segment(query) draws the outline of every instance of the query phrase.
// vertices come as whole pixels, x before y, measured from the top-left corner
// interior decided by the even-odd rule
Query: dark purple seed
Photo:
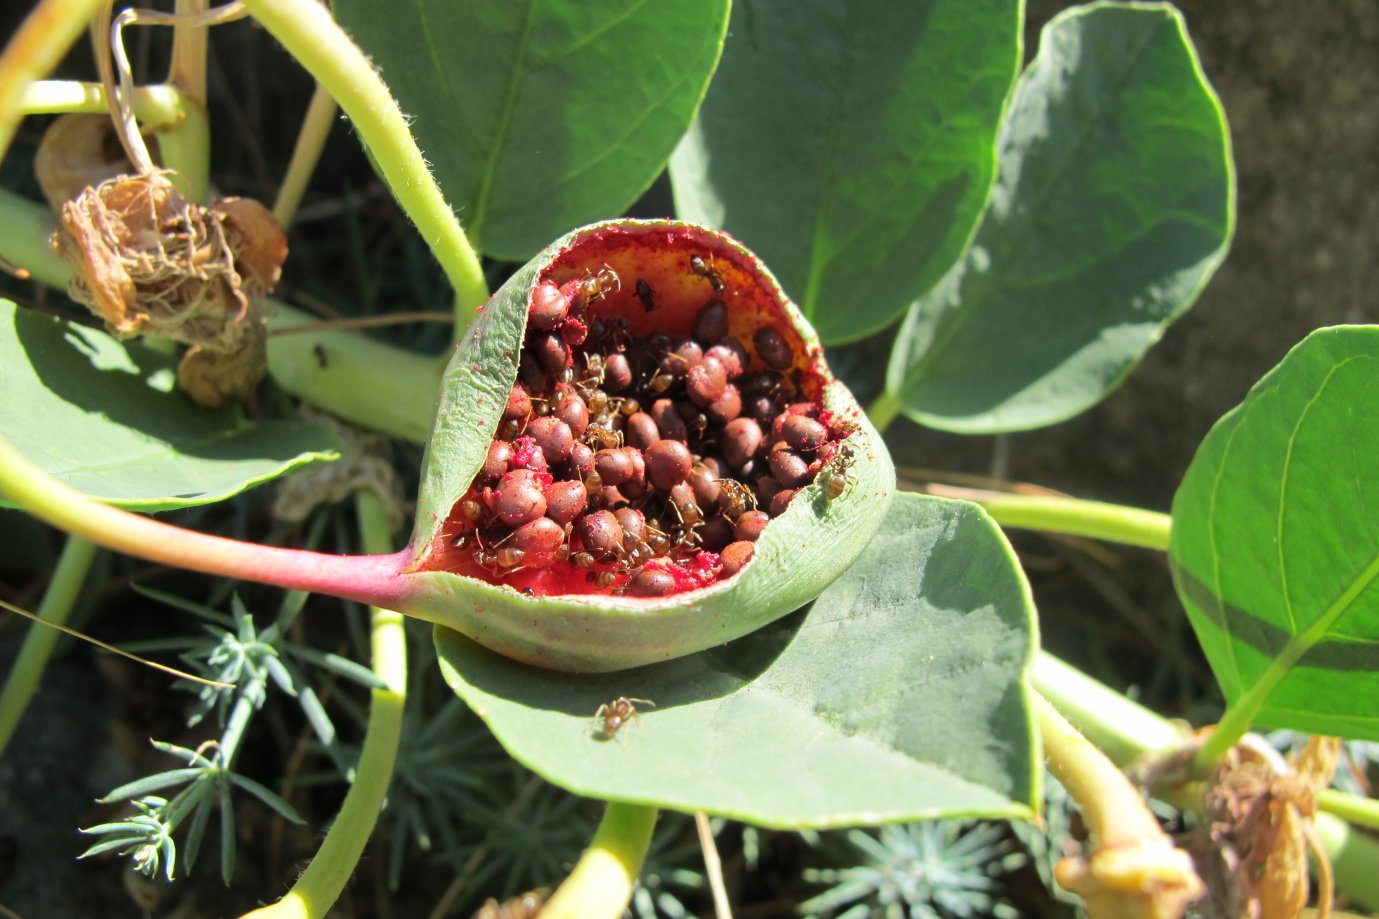
[[[713,456],[706,456],[701,459],[700,463],[715,476],[721,478],[725,471],[723,465],[717,457]]]
[[[517,526],[545,515],[546,503],[542,488],[536,477],[536,473],[526,469],[517,469],[504,475],[493,493],[490,508],[508,526]]]
[[[727,423],[741,415],[742,405],[741,394],[734,384],[727,384],[721,396],[706,407],[705,412],[714,423],[722,425]]]
[[[779,450],[770,454],[769,464],[773,475],[785,488],[797,488],[806,483],[810,478],[809,474],[808,463],[798,454],[788,450]]]
[[[719,552],[728,544],[733,541],[735,536],[733,524],[723,517],[719,516],[708,520],[700,531],[701,544],[703,549],[712,552]]]
[[[810,417],[796,414],[787,416],[781,426],[781,437],[793,450],[804,452],[814,452],[828,439],[828,433],[824,425]]]
[[[629,500],[619,487],[605,486],[599,489],[595,503],[606,509],[612,510],[630,504]]]
[[[678,381],[683,379],[690,368],[700,362],[703,358],[703,349],[697,342],[691,339],[687,339],[677,344],[661,361],[659,365],[662,374]]]
[[[708,343],[715,342],[727,336],[728,332],[728,325],[727,306],[721,301],[715,300],[708,303],[701,311],[695,322],[693,330],[694,337],[701,342]]]
[[[627,363],[627,355],[618,354],[604,357],[604,385],[610,392],[621,392],[632,384],[632,364]]]
[[[532,405],[529,392],[526,386],[519,382],[514,384],[510,391],[504,412],[504,417],[511,418],[524,419],[531,413]]]
[[[587,550],[598,558],[611,559],[621,551],[623,543],[623,533],[622,528],[612,511],[601,510],[589,513],[578,519],[574,525],[574,533]]]
[[[567,425],[575,438],[581,437],[587,428],[589,421],[589,412],[585,401],[576,393],[572,391],[567,391],[560,396],[556,403],[553,415]]]
[[[682,441],[668,440],[659,440],[644,450],[644,459],[647,476],[653,486],[662,491],[668,491],[673,487],[687,479],[692,469],[692,456],[687,446]]]
[[[773,517],[777,517],[784,513],[789,503],[798,491],[794,489],[783,489],[775,494],[770,501],[770,512]]]
[[[490,443],[487,455],[481,473],[483,479],[489,482],[496,482],[509,468],[513,453],[511,445],[505,441],[497,440]]]
[[[519,377],[529,392],[541,391],[546,387],[548,378],[546,373],[542,368],[535,355],[524,349],[519,361]]]
[[[626,593],[631,596],[648,597],[664,596],[672,592],[675,587],[675,577],[668,571],[661,568],[643,568],[630,579],[626,587]]]
[[[768,506],[771,500],[783,488],[773,476],[767,475],[757,479],[756,484],[757,499],[759,506]]]
[[[750,397],[744,406],[745,413],[760,422],[769,423],[780,413],[780,407],[770,396],[764,395]]]
[[[561,481],[553,483],[546,491],[546,516],[562,526],[573,522],[585,509],[587,502],[587,494],[584,484],[579,481]]]
[[[551,331],[565,319],[570,305],[569,299],[562,293],[557,285],[547,282],[537,286],[533,292],[529,315],[529,325],[542,331]]]
[[[780,332],[769,326],[758,329],[752,338],[757,353],[767,365],[777,370],[785,370],[794,364],[794,354],[792,349]]]
[[[625,432],[625,437],[628,445],[644,450],[661,440],[658,426],[650,414],[638,412],[627,417]]]
[[[647,531],[644,515],[638,510],[628,507],[622,507],[613,512],[623,531],[625,544],[640,543],[646,539]]]
[[[522,553],[521,565],[530,568],[545,568],[554,561],[557,553],[564,544],[565,534],[562,526],[548,517],[540,517],[524,524],[514,531],[506,546]]]
[[[694,465],[689,477],[689,481],[693,490],[696,501],[700,507],[712,507],[717,503],[721,490],[718,476],[703,463],[699,463]]]
[[[691,399],[700,406],[708,406],[722,395],[727,384],[728,376],[723,364],[711,357],[706,357],[703,361],[691,368],[687,375],[686,390]]]
[[[571,367],[571,351],[558,334],[552,333],[542,333],[531,338],[529,346],[543,370],[552,376],[558,377],[567,369]]]
[[[571,453],[567,461],[567,469],[571,478],[583,480],[588,477],[589,473],[594,469],[594,452],[591,447],[583,443],[575,443],[571,449]]]
[[[720,554],[722,565],[722,577],[731,577],[738,573],[753,557],[755,550],[754,543],[745,541],[736,541],[725,547]]]
[[[746,350],[737,339],[726,336],[706,351],[705,358],[711,357],[719,361],[724,367],[727,372],[729,379],[734,379],[743,373],[748,365],[748,356]]]
[[[735,526],[735,536],[737,540],[742,541],[754,542],[758,539],[770,520],[770,515],[760,510],[752,510],[742,514],[738,519]]]
[[[595,455],[594,460],[595,469],[604,486],[617,486],[627,481],[633,477],[635,471],[632,458],[621,448],[599,450]]]
[[[724,429],[721,446],[725,458],[732,466],[740,468],[752,459],[760,449],[763,439],[763,433],[758,422],[750,418],[738,417],[728,422]]]
[[[659,399],[652,404],[650,415],[655,423],[661,438],[669,440],[684,441],[688,439],[689,433],[684,420],[676,409],[675,404],[669,399]]]
[[[552,416],[546,416],[535,419],[528,425],[527,434],[534,439],[544,454],[548,463],[564,463],[570,456],[575,442],[571,430],[567,424]]]

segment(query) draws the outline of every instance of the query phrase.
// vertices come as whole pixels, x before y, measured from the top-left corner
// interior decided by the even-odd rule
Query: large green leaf
[[[456,208],[476,247],[486,254],[523,262],[550,240],[578,225],[621,214],[654,180],[694,116],[718,60],[728,17],[728,0],[466,0],[423,0],[401,4],[362,0],[334,0],[337,17],[377,65],[400,102],[449,202]]]
[[[802,0],[795,2],[738,2],[722,63],[695,124],[671,160],[678,215],[728,230],[760,253],[827,343],[856,339],[893,321],[959,257],[977,222],[991,187],[999,116],[1020,63],[1022,4],[1019,0],[925,0],[921,2]]]
[[[1222,418],[1203,441],[1174,500],[1171,548],[1177,590],[1229,702],[1265,725],[1379,741],[1379,525],[1379,416],[1374,407],[1379,388],[1379,326],[1329,328],[1311,334],[1253,388],[1243,403]]]
[[[16,308],[12,302],[0,302],[0,434],[45,471],[91,496],[131,509],[164,510],[219,501],[313,461],[337,458],[339,445],[333,434],[321,427],[283,421],[249,424],[238,409],[210,410],[195,405],[175,387],[175,359],[135,343],[121,343],[103,332]]]
[[[1029,429],[1063,420],[1095,404],[1121,381],[1170,321],[1187,309],[1224,256],[1233,227],[1233,175],[1224,115],[1202,72],[1178,11],[1166,5],[1127,6],[1107,4],[1073,10],[1057,17],[1043,32],[1038,56],[1020,80],[1002,131],[998,177],[988,211],[966,256],[909,312],[892,357],[887,387],[909,417],[932,427],[968,432]]]
[[[446,681],[487,723],[512,756],[557,784],[582,795],[726,815],[758,824],[783,827],[819,827],[954,815],[1026,815],[1036,793],[1035,756],[1024,679],[1035,644],[1029,593],[1012,554],[996,527],[976,505],[902,494],[878,526],[878,534],[855,566],[806,609],[724,646],[668,663],[600,675],[573,675],[533,669],[487,651],[448,629],[436,629],[437,647]],[[654,700],[610,739],[596,732],[595,710],[620,696]]]

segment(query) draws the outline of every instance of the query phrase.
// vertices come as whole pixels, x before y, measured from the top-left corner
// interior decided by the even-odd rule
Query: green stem
[[[1168,550],[1171,518],[1166,514],[1125,506],[1065,497],[1016,495],[983,491],[973,497],[1002,526],[1081,536],[1164,551]]]
[[[489,291],[478,258],[453,211],[446,202],[408,128],[404,115],[365,55],[317,0],[245,0],[245,7],[337,100],[371,151],[394,195],[417,227],[446,272],[457,294],[457,315],[464,315],[487,300]]]
[[[1366,827],[1379,832],[1379,802],[1372,798],[1363,798],[1333,789],[1326,789],[1321,791],[1318,797],[1319,808],[1353,824]]]
[[[357,333],[335,330],[270,337],[268,363],[275,381],[287,391],[350,422],[419,443],[425,442],[430,432],[432,402],[443,367],[440,359],[387,345]],[[56,227],[48,209],[0,188],[0,256],[31,273],[35,280],[64,290],[71,272],[46,242]],[[270,329],[310,324],[314,317],[270,299]]]
[[[11,670],[0,692],[0,757],[2,755],[40,681],[47,662],[60,634],[58,630],[32,622]],[[96,550],[95,544],[79,537],[69,537],[36,614],[44,621],[56,625],[66,623],[88,572]]]
[[[867,411],[868,417],[878,432],[884,432],[899,414],[902,407],[899,400],[887,390],[882,392]]]
[[[302,123],[287,170],[280,186],[273,208],[273,213],[284,227],[290,225],[322,153],[338,108],[335,101],[321,84],[317,84]]]
[[[388,688],[373,690],[362,753],[354,778],[339,812],[315,858],[286,895],[279,902],[246,914],[260,919],[313,919],[327,915],[354,871],[374,829],[390,786],[402,729],[407,677],[406,640],[403,616],[377,607],[371,609],[372,670]],[[356,494],[356,506],[365,552],[377,554],[388,551],[391,541],[385,507],[373,491],[362,490]]]
[[[4,155],[22,115],[20,101],[27,86],[49,74],[84,30],[101,5],[102,0],[42,0],[30,13],[0,54],[0,158]]]
[[[1118,765],[1125,766],[1144,755],[1164,752],[1177,745],[1171,738],[1183,736],[1179,727],[1045,652],[1039,652],[1032,673],[1032,683],[1037,691],[1058,702],[1065,716],[1099,746],[1106,739],[1107,750]],[[1333,867],[1337,886],[1368,909],[1379,909],[1379,874],[1373,868],[1379,861],[1379,843],[1362,833],[1354,832],[1334,814],[1342,816],[1363,812],[1372,815],[1378,808],[1369,800],[1330,790],[1319,795],[1320,812],[1315,823]],[[1071,698],[1075,704],[1064,708],[1061,701]]]
[[[1151,710],[1141,706],[1048,653],[1041,652],[1036,656],[1031,675],[1031,683],[1038,693],[1049,700],[1097,746],[1118,763],[1128,763],[1148,753],[1160,753],[1176,749],[1184,741],[1184,731]]]
[[[656,808],[610,801],[593,840],[571,873],[541,909],[542,919],[615,919],[623,915],[649,847],[658,812]]]

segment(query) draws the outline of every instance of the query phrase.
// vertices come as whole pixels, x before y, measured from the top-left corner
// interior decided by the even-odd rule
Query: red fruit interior
[[[622,226],[590,232],[559,254],[539,278],[569,292],[582,285],[593,294],[583,306],[572,309],[560,331],[566,341],[581,340],[586,329],[618,320],[626,323],[626,337],[637,342],[658,331],[675,340],[691,338],[701,311],[715,298],[727,304],[728,334],[746,349],[750,363],[739,380],[772,377],[796,407],[812,402],[806,411],[827,428],[828,441],[804,457],[817,472],[837,460],[840,442],[855,426],[833,416],[818,404],[828,378],[820,349],[797,331],[781,307],[779,290],[756,271],[749,257],[698,228]],[[703,588],[725,577],[720,554],[693,544],[706,525],[690,526],[669,516],[667,498],[653,491],[630,504],[650,514],[661,508],[658,520],[676,540],[671,553],[631,565],[627,559],[590,561],[579,536],[568,531],[563,557],[543,567],[505,566],[495,560],[509,538],[482,513],[476,522],[464,509],[484,502],[482,474],[454,507],[422,566],[431,570],[446,570],[503,585],[536,596],[624,593],[639,595],[635,579],[641,571],[665,571],[670,577],[655,578],[657,596]],[[772,369],[755,350],[752,337],[763,327],[773,327],[788,343],[794,362],[782,371]],[[584,351],[608,354],[617,335],[575,346],[572,364],[577,367]],[[512,440],[516,454],[509,469],[526,464],[530,439]],[[533,398],[553,397],[557,381],[553,376],[544,392],[532,391]],[[706,521],[720,514],[729,523],[728,511],[715,506],[704,510]],[[714,446],[707,442],[699,444],[706,456]],[[833,474],[841,474],[845,459],[836,464]],[[650,291],[653,308],[648,309],[646,290]],[[757,473],[767,466],[763,455]],[[601,500],[591,491],[589,501]]]

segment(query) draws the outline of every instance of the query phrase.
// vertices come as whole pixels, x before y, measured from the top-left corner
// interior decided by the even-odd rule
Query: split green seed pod
[[[495,293],[461,341],[445,373],[424,462],[416,520],[404,575],[404,611],[446,626],[503,655],[541,667],[578,672],[613,671],[672,659],[736,639],[810,602],[849,567],[867,544],[896,489],[894,470],[881,439],[846,387],[831,376],[815,333],[757,258],[725,234],[687,224],[622,220],[577,229],[542,251]],[[544,587],[524,591],[471,565],[457,565],[454,550],[457,505],[469,494],[499,427],[515,380],[534,297],[549,298],[553,289],[569,289],[590,281],[597,293],[584,308],[584,319],[624,321],[632,334],[687,337],[705,303],[720,298],[727,304],[730,334],[751,348],[756,331],[774,328],[789,345],[794,364],[788,371],[806,399],[817,403],[835,438],[813,482],[802,488],[756,540],[753,558],[734,576],[655,598],[612,593],[562,570],[532,582]],[[753,352],[748,359],[761,368],[763,359]]]

